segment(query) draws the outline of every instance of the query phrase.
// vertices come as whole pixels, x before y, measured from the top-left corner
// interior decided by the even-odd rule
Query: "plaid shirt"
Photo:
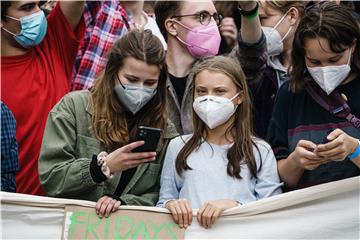
[[[93,82],[97,76],[99,72],[105,68],[107,60],[107,52],[111,47],[115,41],[125,34],[129,28],[128,17],[124,7],[117,0],[112,0],[108,1],[86,1],[84,12],[83,14],[86,26],[86,32],[83,40],[80,44],[77,56],[73,73],[72,90],[78,90],[87,89],[92,86]]]
[[[10,110],[6,107],[4,103],[0,101],[1,105],[1,191],[16,192],[16,182],[15,175],[19,168],[18,157],[18,146],[16,140],[16,122],[14,117]]]

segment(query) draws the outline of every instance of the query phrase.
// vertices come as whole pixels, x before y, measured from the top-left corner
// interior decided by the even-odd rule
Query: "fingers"
[[[124,146],[117,150],[121,150],[123,152],[130,152],[134,149],[140,146],[144,145],[145,142],[143,141],[138,141],[131,143]]]
[[[188,202],[187,200],[185,203],[185,205],[188,217],[188,224],[191,225],[193,217],[192,210],[189,203]]]
[[[202,208],[199,210],[198,214],[197,219],[200,225],[205,228],[208,228],[207,219],[207,218],[209,214],[210,208],[208,203],[204,204]]]
[[[231,26],[231,27],[236,29],[236,25],[234,19],[231,17],[226,17],[222,19],[221,23],[221,27],[226,26]]]
[[[133,168],[141,164],[153,161],[155,161],[156,157],[156,152],[147,152],[143,153],[130,153],[126,154],[125,158],[123,162],[123,170]]]
[[[344,133],[343,131],[339,129],[336,129],[330,133],[327,137],[328,140],[331,141],[337,138],[342,134]]]
[[[222,211],[219,209],[215,209],[215,210],[211,218],[211,226],[215,224],[216,221],[219,217]]]
[[[124,163],[125,167],[125,169],[124,170],[136,167],[141,164],[144,164],[145,163],[154,161],[156,158],[154,157],[150,158],[148,158],[140,160],[130,160]]]
[[[108,217],[112,211],[114,206],[115,206],[115,205],[117,201],[114,199],[112,199],[108,201],[108,204],[105,209],[105,217]]]
[[[121,202],[120,201],[116,201],[116,202],[112,210],[112,212],[116,212],[119,208],[121,204]]]
[[[186,228],[188,227],[188,221],[189,223],[188,218],[189,220],[188,216],[188,212],[185,205],[184,200],[179,200],[179,205],[178,205],[180,209],[181,213],[179,217],[180,217],[181,221],[179,221],[183,223],[183,227]]]
[[[197,220],[202,227],[202,217],[203,213],[206,208],[207,204],[205,204],[198,210],[197,214],[196,219],[197,217]]]
[[[108,196],[103,196],[103,197],[99,199],[95,207],[96,211],[100,218],[104,217],[102,216],[108,217],[113,210],[114,207],[117,202],[116,200]],[[119,206],[120,206],[119,202],[118,205]]]
[[[337,160],[346,158],[347,154],[347,152],[343,144],[341,144],[336,147],[330,150],[321,152],[317,152],[317,154],[324,157],[325,158],[331,159],[333,160]],[[334,158],[336,157],[340,157],[340,158]]]
[[[223,26],[223,28],[222,26],[220,30],[223,36],[224,33],[231,33],[231,35],[236,35],[237,31],[236,28],[229,26]]]
[[[97,202],[95,208],[97,214],[99,215],[99,212],[101,207],[104,200],[107,199],[107,196],[104,196],[100,198]]]
[[[322,159],[322,157],[313,152],[310,151],[304,148],[302,148],[298,150],[299,152],[299,154],[301,158],[305,158],[308,161],[313,161],[317,162]]]
[[[325,153],[335,148],[336,148],[341,145],[344,144],[344,139],[340,137],[337,138],[333,140],[328,143],[324,144],[319,144],[316,149],[316,153],[321,154],[321,153],[327,155],[329,154]]]
[[[179,226],[181,228],[186,228],[191,224],[192,220],[192,210],[190,206],[190,205],[186,199],[180,199],[178,200],[174,200],[167,203],[165,207],[171,212],[174,220]]]
[[[134,160],[150,159],[151,158],[156,157],[156,152],[143,152],[141,153],[130,153],[126,154],[125,159],[126,157],[125,161]]]
[[[222,211],[222,210],[215,206],[209,203],[205,203],[202,208],[200,208],[197,214],[197,219],[199,223],[199,224],[205,228],[211,228],[211,227],[216,221],[220,215]]]
[[[213,214],[213,210],[210,205],[208,205],[204,212],[202,216],[202,223],[205,228],[209,228],[210,227],[212,212]]]
[[[167,205],[166,207],[171,213],[174,220],[174,222],[178,224],[179,222],[178,213],[175,207],[176,206],[171,205]]]
[[[297,145],[299,147],[300,147],[310,150],[308,151],[315,150],[317,146],[315,143],[314,143],[310,141],[304,140],[300,140]]]

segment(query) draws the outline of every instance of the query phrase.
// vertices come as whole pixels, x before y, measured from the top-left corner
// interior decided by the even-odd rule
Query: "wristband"
[[[352,154],[347,157],[351,160],[358,157],[360,154],[360,140],[358,140],[358,145],[354,152]]]
[[[110,171],[109,167],[106,164],[106,157],[109,155],[105,152],[100,152],[97,157],[97,163],[101,168],[102,173],[105,175],[107,179],[112,179],[114,176]]]
[[[258,16],[258,9],[259,5],[257,1],[256,4],[255,8],[249,11],[246,11],[242,9],[239,7],[238,9],[241,15],[242,16],[248,19],[252,19]]]

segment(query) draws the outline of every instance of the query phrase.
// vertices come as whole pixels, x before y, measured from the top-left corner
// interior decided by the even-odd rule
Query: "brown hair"
[[[304,8],[307,3],[307,1],[288,1],[270,0],[272,1],[265,0],[261,0],[260,3],[262,6],[265,12],[268,7],[279,11],[283,13],[284,14],[291,8],[293,7],[297,9],[299,12],[300,16],[302,16],[304,12]]]
[[[243,96],[243,101],[237,108],[234,114],[235,118],[233,124],[225,131],[233,136],[234,142],[232,147],[228,150],[227,157],[229,161],[227,167],[227,175],[240,179],[241,164],[247,164],[252,176],[257,177],[257,167],[253,150],[253,145],[258,149],[254,141],[251,120],[251,102],[245,76],[240,65],[234,60],[230,58],[222,56],[215,56],[217,57],[207,58],[195,65],[190,74],[191,74],[193,83],[195,83],[196,76],[203,70],[208,70],[222,73],[232,79],[237,88],[237,90],[242,92]],[[206,138],[207,133],[205,124],[197,115],[193,110],[193,120],[194,132],[191,138],[186,143],[179,153],[176,160],[176,170],[180,176],[184,170],[191,170],[187,163],[187,158],[192,152],[197,150]],[[192,90],[194,96],[195,86]]]
[[[105,69],[95,82],[95,84],[91,91],[93,110],[93,115],[91,121],[91,128],[97,139],[109,149],[113,149],[126,144],[131,140],[133,140],[137,132],[137,126],[143,125],[152,127],[163,128],[166,122],[166,114],[165,110],[167,91],[166,86],[167,70],[165,60],[165,52],[159,39],[148,30],[143,31],[135,29],[129,32],[117,41],[113,45],[108,54],[108,61]],[[156,95],[138,112],[134,116],[134,122],[132,122],[130,131],[129,133],[127,119],[125,113],[125,108],[116,95],[114,91],[114,87],[116,83],[116,76],[119,70],[123,67],[124,61],[128,56],[145,62],[151,65],[158,65],[160,69],[160,73]]]
[[[6,21],[6,17],[8,8],[11,6],[11,1],[1,1],[1,20],[2,20]]]
[[[180,10],[182,2],[183,1],[164,1],[158,0],[155,2],[154,9],[157,24],[160,30],[160,31],[167,42],[167,31],[165,25],[165,21],[172,16],[177,15]]]
[[[347,7],[330,2],[323,2],[325,3],[315,5],[307,11],[305,15],[300,22],[296,31],[293,44],[293,48],[291,56],[291,64],[289,72],[290,78],[290,90],[295,93],[303,90],[305,84],[304,79],[310,76],[307,70],[305,60],[305,43],[308,39],[321,38],[327,39],[329,43],[331,51],[336,53],[340,53],[344,51],[352,45],[356,40],[356,47],[352,57],[351,68],[351,73],[360,73],[360,30],[358,24]]]

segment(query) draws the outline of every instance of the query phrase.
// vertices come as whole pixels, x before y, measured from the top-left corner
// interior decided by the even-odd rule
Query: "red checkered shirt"
[[[92,86],[94,81],[100,72],[105,68],[107,60],[107,52],[118,38],[124,35],[129,30],[129,19],[124,7],[120,3],[119,1],[112,0],[110,1],[87,1],[85,5],[84,13],[83,13],[86,26],[86,32],[83,40],[80,44],[75,64],[71,89],[74,90],[78,90],[87,89]]]

